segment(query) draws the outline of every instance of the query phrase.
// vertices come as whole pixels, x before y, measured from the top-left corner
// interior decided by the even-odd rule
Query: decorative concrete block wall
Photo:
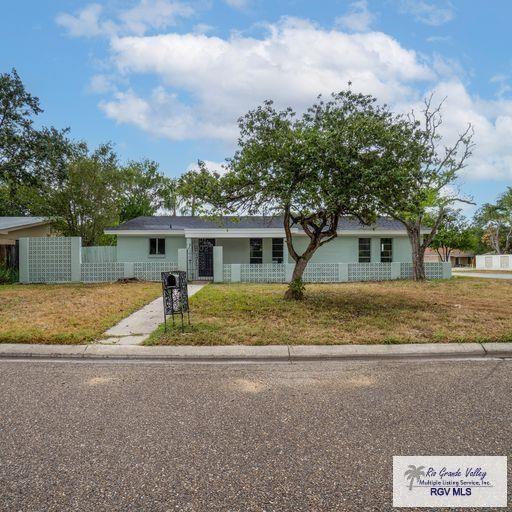
[[[20,273],[20,283],[56,283],[81,282],[81,237],[34,237],[32,238],[20,238],[20,259],[19,263]]]
[[[104,259],[111,259],[114,253],[115,248],[81,248],[81,237],[43,237],[39,238],[20,238],[20,283],[61,283],[82,282],[86,283],[111,282],[126,278],[136,278],[149,281],[161,281],[161,272],[178,270],[178,262],[166,261],[136,262],[98,261]],[[85,254],[86,261],[82,261],[81,254]]]
[[[308,264],[303,276],[304,283],[326,283],[372,281],[380,281],[412,278],[412,263],[322,263]],[[282,283],[291,281],[293,264],[234,264],[228,265],[224,264],[223,269],[223,282],[276,283]],[[447,279],[451,277],[451,263],[434,262],[436,263],[425,263],[426,275],[428,279]]]
[[[106,252],[98,249],[82,252],[80,237],[45,237],[41,238],[20,238],[20,279],[22,283],[110,282],[125,278],[134,278],[150,281],[160,281],[162,272],[178,270],[187,270],[189,279],[194,279],[194,268],[191,269],[191,258],[187,249],[181,248],[177,250],[177,261],[160,260],[152,261],[89,261],[93,259],[111,259],[113,252],[110,247]],[[321,283],[359,281],[376,281],[412,278],[412,263],[310,263],[306,268],[303,278],[306,283]],[[223,246],[215,246],[213,250],[214,270],[213,281],[218,282],[285,283],[291,280],[294,265],[289,263],[237,264],[223,264]],[[450,278],[451,274],[451,263],[430,262],[425,264],[427,278],[432,279]],[[88,261],[81,261],[83,253]]]

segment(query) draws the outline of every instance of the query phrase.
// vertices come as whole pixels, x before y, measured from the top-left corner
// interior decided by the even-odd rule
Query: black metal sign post
[[[181,318],[181,329],[184,333],[184,313],[188,314],[188,323],[190,326],[190,315],[188,297],[187,274],[185,271],[175,271],[171,272],[161,272],[163,297],[164,319],[165,331],[167,331],[167,323],[166,319],[168,315],[172,316],[173,327],[175,325],[175,314],[180,314]]]

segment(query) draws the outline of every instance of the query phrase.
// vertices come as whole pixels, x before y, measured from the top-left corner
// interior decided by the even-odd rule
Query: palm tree
[[[409,490],[412,490],[413,484],[415,479],[419,480],[420,477],[425,476],[425,472],[422,470],[426,467],[424,466],[419,466],[417,467],[413,465],[409,465],[408,468],[409,468],[404,474],[409,481],[410,479]]]

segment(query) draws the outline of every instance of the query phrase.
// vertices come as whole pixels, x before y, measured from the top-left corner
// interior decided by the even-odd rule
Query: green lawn
[[[130,283],[47,285],[0,285],[0,342],[35,343],[55,343],[72,344],[92,341],[113,325],[132,312],[159,296],[161,289],[159,283]]]
[[[307,285],[307,298],[302,302],[291,302],[283,300],[285,285],[271,284],[254,284],[208,285],[191,299],[191,315],[192,325],[183,335],[177,327],[164,334],[161,326],[146,343],[149,344],[200,345],[238,344],[255,345],[280,344],[353,344],[450,342],[497,341],[512,341],[512,282],[469,278],[455,278],[451,280],[416,283],[409,281],[399,281],[376,283],[351,283]]]

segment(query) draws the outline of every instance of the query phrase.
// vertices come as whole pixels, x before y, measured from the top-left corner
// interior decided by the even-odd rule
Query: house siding
[[[33,226],[20,229],[17,229],[10,231],[6,234],[0,234],[0,245],[12,245],[16,244],[16,240],[27,237],[43,237],[52,235],[52,230],[50,224],[45,224],[43,225]]]
[[[136,236],[117,236],[117,261],[124,262],[138,262],[161,261],[167,261],[178,262],[178,249],[182,248],[186,248],[186,241],[184,236],[160,237],[166,240],[165,244],[166,250],[164,256],[159,256],[149,255],[149,239],[154,237]]]
[[[186,247],[186,240],[184,236],[178,236],[166,237],[166,256],[149,256],[149,237],[141,236],[123,236],[119,235],[117,243],[117,260],[125,262],[148,261],[160,260],[178,262],[178,249]],[[311,263],[358,263],[358,236],[340,236],[319,248],[312,257]],[[223,246],[223,259],[225,264],[246,264],[250,263],[249,238],[215,238],[216,246]],[[387,236],[393,239],[393,262],[412,262],[412,252],[408,236]],[[380,236],[361,235],[371,238],[371,262],[380,262]],[[263,238],[263,263],[272,263],[272,238]],[[293,239],[297,251],[302,252],[306,249],[309,238],[302,236]],[[293,259],[289,257],[288,263],[293,263]]]

